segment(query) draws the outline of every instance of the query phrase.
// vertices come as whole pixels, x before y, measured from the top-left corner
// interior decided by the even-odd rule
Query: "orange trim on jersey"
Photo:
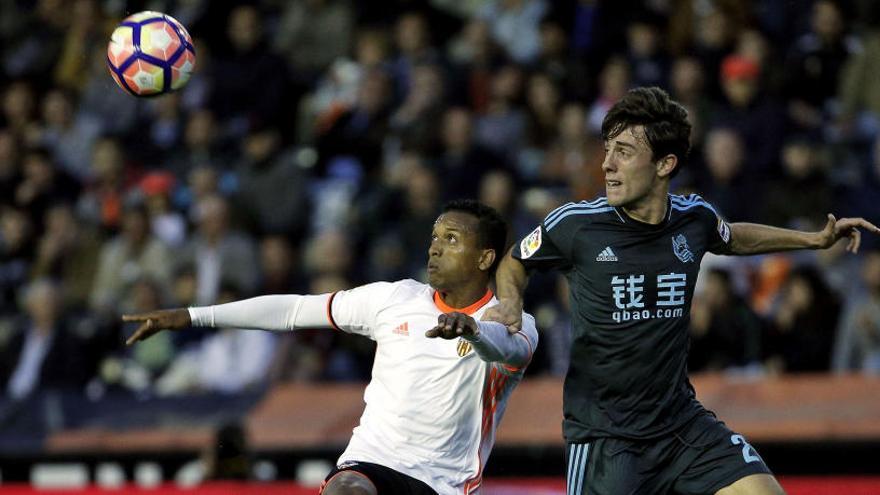
[[[475,312],[490,301],[494,295],[490,289],[488,289],[482,298],[470,305],[464,308],[455,308],[450,306],[443,301],[438,291],[435,291],[433,295],[433,300],[437,308],[443,313],[456,312],[460,312],[469,315],[473,314]]]
[[[332,315],[332,303],[338,291],[333,293],[332,293],[328,299],[326,310],[327,318],[332,328],[338,331],[342,331],[337,325]]]
[[[477,474],[472,478],[466,481],[464,489],[465,495],[469,495],[481,485],[482,481],[482,448],[494,425],[494,415],[496,411],[498,403],[498,396],[503,391],[509,377],[499,372],[496,368],[492,367],[485,385],[483,397],[483,408],[480,443],[478,449],[478,456],[479,464]]]
[[[321,495],[328,484],[334,479],[338,476],[344,473],[350,473],[364,477],[373,487],[378,493],[375,483],[365,474],[351,469],[344,469],[336,473],[331,477],[323,482],[319,488],[318,495]]]

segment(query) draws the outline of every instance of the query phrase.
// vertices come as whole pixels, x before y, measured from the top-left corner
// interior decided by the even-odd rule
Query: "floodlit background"
[[[284,335],[228,330],[163,334],[128,350],[121,343],[135,328],[119,321],[120,313],[221,302],[262,294],[328,292],[378,280],[422,279],[431,224],[444,200],[473,196],[499,209],[511,223],[511,241],[524,235],[560,203],[603,195],[601,121],[608,108],[632,86],[659,85],[688,108],[694,127],[692,156],[672,185],[678,193],[700,192],[730,221],[755,221],[802,229],[820,229],[828,212],[880,222],[880,9],[872,0],[576,0],[250,1],[0,0],[0,462],[0,492],[54,484],[73,487],[197,483],[204,479],[250,479],[308,487],[321,479],[343,447],[362,407],[360,396],[371,369],[373,343],[325,330]],[[858,256],[835,249],[739,259],[706,257],[692,313],[690,366],[700,398],[754,443],[791,492],[878,493],[877,478],[841,478],[880,474],[880,242],[868,235]],[[499,445],[487,470],[489,493],[561,493],[562,461],[560,390],[568,359],[569,321],[565,282],[555,275],[537,275],[525,298],[538,323],[542,342],[499,433]],[[196,72],[183,91],[153,99],[138,99],[117,88],[105,67],[108,35],[123,16],[143,10],[165,11],[186,26],[196,42]],[[835,475],[820,483],[803,475]],[[509,477],[535,477],[531,486]]]

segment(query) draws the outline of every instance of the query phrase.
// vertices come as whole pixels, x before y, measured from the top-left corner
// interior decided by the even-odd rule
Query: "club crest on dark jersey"
[[[686,263],[694,261],[694,256],[688,247],[687,240],[683,234],[678,234],[672,238],[673,251],[677,258],[681,261]]]
[[[472,344],[466,340],[460,338],[457,345],[457,352],[460,357],[466,356],[472,349]]]

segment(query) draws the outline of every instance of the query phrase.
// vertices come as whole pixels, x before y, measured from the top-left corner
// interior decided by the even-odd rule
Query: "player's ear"
[[[657,173],[659,177],[667,177],[674,171],[678,164],[678,160],[676,156],[672,154],[668,154],[662,158],[657,162]]]
[[[496,258],[496,253],[494,249],[483,249],[479,261],[479,269],[483,271],[488,271],[493,265]]]

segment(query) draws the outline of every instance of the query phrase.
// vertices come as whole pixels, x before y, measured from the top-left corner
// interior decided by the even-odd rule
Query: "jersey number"
[[[737,445],[743,445],[742,450],[742,454],[745,462],[748,463],[759,461],[761,460],[754,448],[745,440],[743,436],[738,434],[731,435],[731,440],[732,444]],[[756,454],[752,454],[753,451]]]

